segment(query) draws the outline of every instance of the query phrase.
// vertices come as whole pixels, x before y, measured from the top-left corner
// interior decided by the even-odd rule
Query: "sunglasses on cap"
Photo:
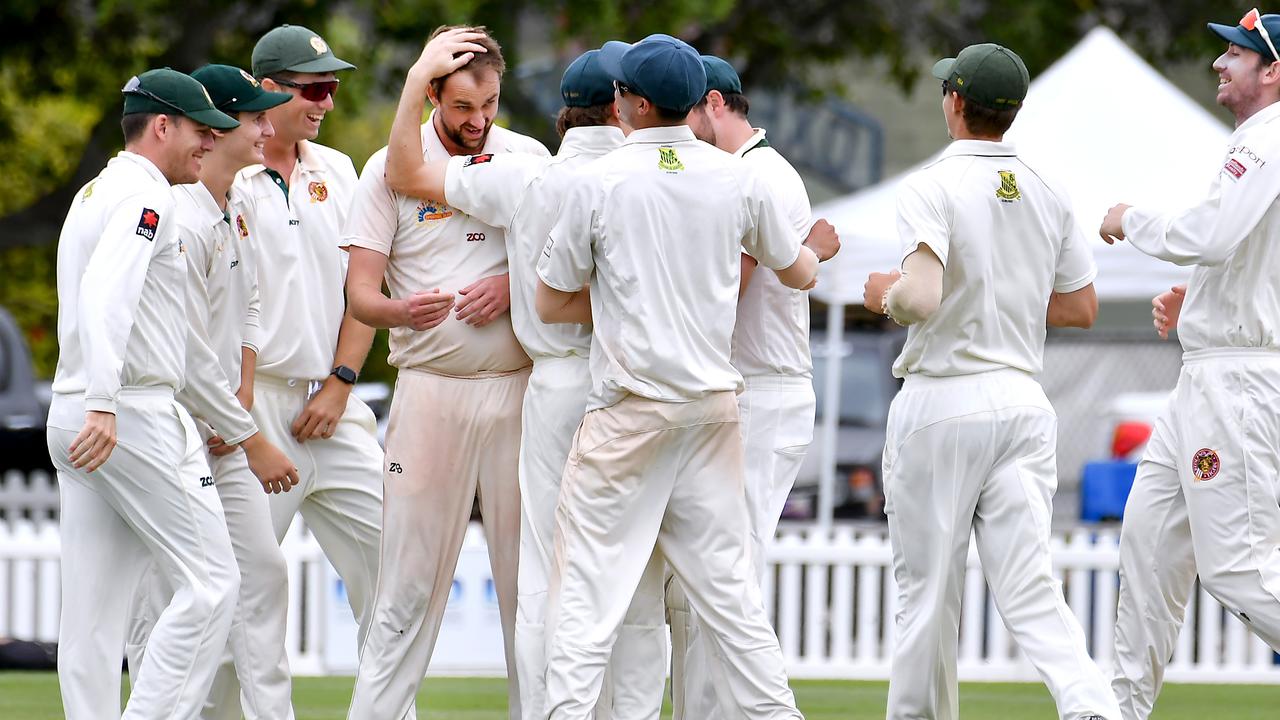
[[[138,76],[132,76],[122,89],[122,93],[129,94],[138,95],[162,104],[175,110],[180,114],[185,114],[186,111],[172,102],[142,88],[140,80]]]
[[[942,93],[944,97],[949,95],[953,89],[949,81],[944,79],[941,84]]]
[[[1249,31],[1257,30],[1272,53],[1274,59],[1280,62],[1280,52],[1278,52],[1262,20],[1258,9],[1254,8],[1249,11],[1240,21],[1239,25]]]
[[[293,81],[272,77],[273,81],[282,86],[298,89],[302,98],[309,101],[318,102],[336,94],[339,84],[337,79],[307,83],[298,83]]]
[[[630,94],[628,93],[634,94],[634,91],[627,85],[621,82],[615,80],[613,83],[616,91],[622,95]]]

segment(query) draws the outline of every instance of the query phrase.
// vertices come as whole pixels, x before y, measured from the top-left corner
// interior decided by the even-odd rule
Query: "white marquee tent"
[[[1108,247],[1096,234],[1106,210],[1118,202],[1171,209],[1188,205],[1202,198],[1223,160],[1230,129],[1158,73],[1107,28],[1092,29],[1070,52],[1032,81],[1026,102],[1007,137],[1029,164],[1053,178],[1070,193],[1079,225],[1093,241],[1099,272],[1095,285],[1101,302],[1146,300],[1186,278],[1189,271],[1145,256],[1124,242]],[[871,271],[887,271],[900,265],[894,206],[901,175],[814,208],[814,217],[825,217],[838,229],[843,249],[832,261],[825,263],[813,296],[832,305],[829,353],[839,348],[844,305],[862,303],[865,278]],[[822,478],[818,518],[829,519],[834,478],[835,412],[823,417]],[[837,363],[827,363],[826,408],[835,407],[839,396]],[[943,128],[939,99],[938,125]]]

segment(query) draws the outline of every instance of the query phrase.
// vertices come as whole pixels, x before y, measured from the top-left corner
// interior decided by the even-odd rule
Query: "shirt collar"
[[[1234,130],[1233,136],[1253,126],[1266,123],[1280,115],[1280,102],[1276,102],[1271,104],[1255,113]]]
[[[201,181],[192,184],[180,186],[182,190],[189,194],[196,206],[204,225],[213,226],[225,219],[225,213],[218,206],[210,191]]]
[[[156,181],[169,185],[169,181],[153,162],[144,156],[125,150],[121,150],[118,154],[115,159],[124,162],[129,162],[137,165]]]
[[[741,157],[765,140],[766,131],[762,128],[754,128],[754,133],[745,143],[734,152],[734,155]]]
[[[626,138],[623,144],[626,145],[648,143],[661,143],[685,141],[691,141],[696,139],[692,130],[688,125],[682,125],[653,127],[633,130]]]
[[[623,144],[625,137],[620,128],[613,126],[592,126],[590,127],[576,127],[568,129],[565,134],[557,154],[561,155],[576,154],[603,154],[615,149]]]
[[[1016,156],[1016,149],[1012,143],[981,140],[966,139],[953,141],[943,152],[941,157],[966,156],[1006,156],[1011,157]]]
[[[319,161],[317,156],[309,147],[309,141],[302,140],[297,143],[298,159],[294,172],[315,172],[323,169]],[[266,172],[267,168],[264,164],[255,164],[247,166],[240,171],[238,175],[245,178],[249,178],[257,174]],[[288,181],[289,177],[284,179]]]

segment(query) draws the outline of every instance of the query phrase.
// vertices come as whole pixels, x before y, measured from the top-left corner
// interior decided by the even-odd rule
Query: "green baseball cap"
[[[225,112],[252,112],[263,111],[288,102],[293,97],[287,93],[275,92],[264,90],[258,80],[242,69],[226,65],[208,64],[192,72],[192,77],[201,83],[207,90],[216,108]]]
[[[702,55],[701,59],[707,78],[706,93],[714,89],[722,93],[742,94],[742,87],[740,78],[732,66],[726,61],[718,57],[710,55]]]
[[[207,90],[195,79],[183,73],[167,68],[149,70],[131,78],[122,89],[124,96],[123,116],[144,113],[179,114],[214,129],[229,130],[239,126],[239,122],[216,108]]]
[[[282,71],[318,73],[355,69],[353,65],[336,57],[326,42],[316,33],[302,26],[283,25],[268,32],[257,42],[252,53],[251,66],[253,75],[260,78]]]
[[[999,110],[1019,108],[1029,89],[1029,74],[1021,58],[1011,50],[993,43],[984,43],[966,47],[954,58],[947,58],[939,61],[933,66],[932,74],[937,78],[945,81],[957,92],[965,98],[987,108]]]

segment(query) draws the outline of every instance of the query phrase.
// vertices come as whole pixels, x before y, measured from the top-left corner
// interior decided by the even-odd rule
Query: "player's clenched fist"
[[[1125,240],[1125,235],[1123,225],[1123,217],[1126,210],[1132,206],[1122,203],[1114,206],[1107,213],[1100,228],[1099,233],[1103,240],[1109,244],[1113,244],[1117,240]]]
[[[879,314],[888,314],[884,304],[884,300],[887,290],[902,276],[899,271],[895,270],[889,273],[871,273],[864,287],[864,306],[873,312]]]
[[[820,262],[826,261],[838,253],[840,246],[840,241],[834,227],[824,219],[820,219],[814,223],[803,245],[810,248],[815,254]]]
[[[428,292],[420,291],[400,301],[401,309],[401,321],[398,325],[420,331],[432,328],[440,324],[448,315],[454,304],[454,295],[450,293],[442,293],[438,288]]]

